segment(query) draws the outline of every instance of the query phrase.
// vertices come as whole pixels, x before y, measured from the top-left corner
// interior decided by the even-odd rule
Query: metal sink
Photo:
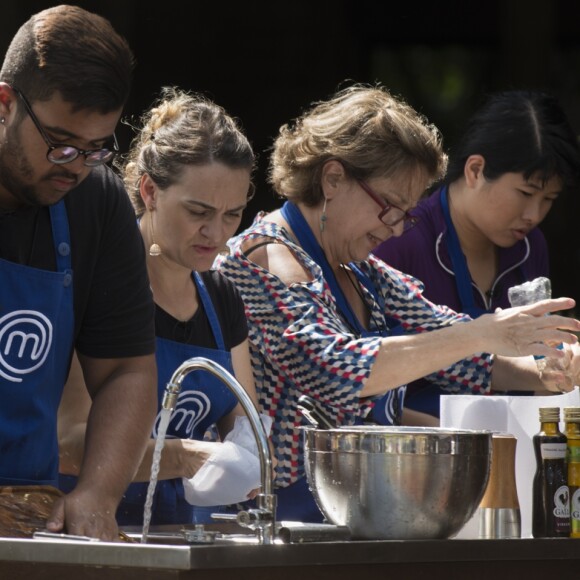
[[[204,526],[158,526],[151,529],[148,535],[146,544],[140,544],[141,530],[136,527],[123,529],[124,534],[135,542],[104,542],[59,534],[37,533],[33,539],[11,538],[0,538],[0,561],[11,561],[106,567],[125,567],[147,569],[188,570],[199,567],[255,565],[258,552],[261,560],[269,561],[268,553],[272,554],[272,562],[280,562],[279,545],[286,543],[311,543],[332,538],[339,539],[348,538],[343,531],[335,526],[307,525],[296,522],[280,522],[278,529],[279,536],[271,546],[261,544],[258,535],[232,522],[226,523],[208,524]],[[224,550],[228,552],[224,561]]]

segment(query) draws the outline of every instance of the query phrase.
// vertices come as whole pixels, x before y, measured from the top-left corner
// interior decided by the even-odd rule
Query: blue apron
[[[339,312],[353,332],[360,337],[392,336],[404,334],[402,326],[396,319],[385,316],[386,329],[370,331],[364,328],[352,310],[319,244],[297,206],[290,202],[286,202],[281,209],[282,216],[290,226],[304,251],[319,265],[335,299]],[[322,521],[322,517],[308,488],[305,478],[294,484],[276,491],[278,498],[277,518],[311,522]],[[406,386],[401,386],[376,399],[368,419],[372,422],[384,425],[400,424]],[[378,294],[372,282],[353,262],[349,266],[358,280],[371,294],[377,303],[380,303]]]
[[[18,264],[0,259],[0,393],[2,403],[0,407],[0,485],[56,485],[58,468],[58,446],[56,430],[57,410],[68,373],[74,337],[73,288],[70,238],[66,208],[63,200],[49,208],[57,271],[52,272]]]
[[[185,376],[176,408],[173,412],[165,438],[173,438],[202,440],[206,431],[236,407],[237,399],[221,381],[205,371],[195,371]],[[184,361],[192,357],[204,357],[214,361],[233,374],[231,355],[226,349],[218,318],[209,293],[200,275],[196,271],[192,275],[212,330],[217,349],[210,349],[156,337],[156,358],[158,373],[158,401],[160,409],[166,386],[174,372]],[[201,508],[190,505],[184,498],[182,478],[157,481],[152,508],[152,525],[203,523],[212,521],[209,514],[220,510],[220,506]],[[141,526],[143,522],[143,512],[149,482],[136,482],[130,484],[118,508],[116,516],[120,526]],[[76,483],[77,477],[60,475],[60,486],[63,491],[70,491]],[[160,418],[158,414],[151,436],[156,437]]]
[[[221,381],[205,371],[195,371],[186,376],[183,382],[177,405],[172,415],[167,431],[166,438],[173,438],[202,440],[207,430],[224,416],[231,412],[237,404],[237,399]],[[233,374],[231,355],[226,349],[218,318],[210,296],[199,274],[194,272],[193,277],[212,330],[217,349],[210,349],[160,338],[156,339],[156,358],[158,370],[158,395],[160,408],[166,386],[175,370],[186,360],[192,357],[204,357],[214,361]],[[211,521],[208,514],[218,509],[195,508],[185,501],[182,482],[182,478],[158,481],[154,495],[151,525],[201,523]],[[118,525],[142,525],[145,500],[148,486],[147,482],[139,482],[130,485],[120,504],[117,514]],[[153,436],[157,436],[157,430],[160,418],[158,414],[153,430]]]

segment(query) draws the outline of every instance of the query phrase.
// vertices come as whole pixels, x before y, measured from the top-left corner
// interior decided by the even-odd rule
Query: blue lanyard
[[[281,213],[292,229],[304,251],[319,265],[323,272],[324,279],[326,280],[336,301],[338,309],[350,327],[360,334],[365,331],[363,326],[358,319],[350,306],[320,245],[316,239],[304,217],[296,205],[291,202],[286,201],[281,209]]]
[[[297,206],[287,200],[281,209],[281,213],[292,229],[302,248],[321,268],[325,279],[336,301],[338,310],[351,328],[360,336],[368,336],[369,333],[360,322],[351,308],[321,247]],[[377,304],[380,303],[378,294],[371,280],[360,269],[357,265],[351,262],[348,265],[355,275],[357,279],[373,296]],[[400,324],[393,319],[395,325]]]
[[[462,307],[462,311],[474,318],[480,316],[487,311],[475,306],[471,278],[465,257],[461,249],[460,243],[455,229],[451,219],[447,196],[447,186],[441,187],[440,197],[440,201],[447,228],[446,244],[449,255],[451,259],[455,276],[455,282],[461,303]]]
[[[360,337],[400,335],[404,333],[400,322],[388,316],[384,316],[385,323],[391,325],[383,330],[369,331],[364,328],[352,310],[318,241],[297,206],[290,202],[286,202],[281,209],[282,215],[292,229],[302,248],[320,267],[334,297],[339,311],[350,327]],[[406,385],[395,389],[391,390],[377,399],[370,415],[373,420],[383,425],[401,424],[401,415],[406,389]],[[357,265],[352,262],[348,264],[359,282],[363,284],[379,305],[378,294],[369,277],[363,273]]]

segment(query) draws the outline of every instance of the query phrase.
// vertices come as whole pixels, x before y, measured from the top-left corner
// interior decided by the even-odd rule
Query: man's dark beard
[[[50,203],[42,200],[39,196],[36,186],[43,181],[57,177],[78,181],[77,176],[69,172],[63,167],[53,166],[54,173],[50,173],[41,178],[37,178],[37,185],[28,185],[23,178],[31,182],[34,178],[34,172],[15,133],[9,130],[7,134],[7,138],[0,153],[0,183],[13,197],[16,206],[31,206],[36,207],[50,205]]]
[[[18,205],[29,205],[36,206],[41,205],[33,187],[25,184],[22,180],[20,176],[33,178],[33,170],[27,159],[16,135],[16,131],[12,128],[8,128],[5,139],[0,152],[0,183],[14,198]]]

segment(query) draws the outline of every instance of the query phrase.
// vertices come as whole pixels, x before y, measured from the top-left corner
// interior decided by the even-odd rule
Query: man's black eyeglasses
[[[61,165],[69,163],[75,160],[81,155],[85,156],[84,165],[90,167],[102,165],[112,160],[119,150],[117,140],[115,134],[113,134],[113,140],[112,149],[106,147],[92,150],[84,150],[71,145],[61,144],[54,144],[47,135],[32,109],[30,104],[22,92],[16,88],[12,87],[23,103],[30,117],[49,148],[46,155],[48,161],[54,164]]]

